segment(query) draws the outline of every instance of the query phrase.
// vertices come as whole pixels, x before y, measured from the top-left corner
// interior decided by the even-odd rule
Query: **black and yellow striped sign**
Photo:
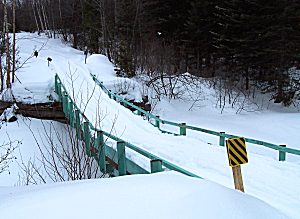
[[[226,139],[226,144],[229,162],[229,165],[232,167],[239,166],[237,165],[248,163],[248,159],[247,154],[245,140],[244,138],[232,138],[227,140]]]

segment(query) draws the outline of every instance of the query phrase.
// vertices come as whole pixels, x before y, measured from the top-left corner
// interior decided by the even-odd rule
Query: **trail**
[[[225,147],[217,146],[218,141],[217,136],[210,146],[205,134],[195,133],[184,136],[175,136],[168,134],[163,134],[141,117],[137,116],[108,97],[92,80],[90,73],[95,74],[99,80],[109,83],[115,80],[113,65],[109,63],[106,57],[99,55],[90,56],[85,65],[83,52],[70,48],[68,45],[64,45],[58,40],[49,40],[40,53],[38,58],[32,58],[24,71],[20,71],[18,76],[23,83],[19,88],[25,87],[30,92],[43,83],[48,84],[53,83],[55,72],[59,75],[73,99],[92,123],[98,127],[119,137],[129,142],[176,164],[206,179],[233,189],[232,173],[228,163]],[[254,153],[249,153],[249,164],[242,166],[245,189],[246,193],[263,200],[292,218],[299,218],[300,194],[300,165],[292,162],[279,162],[270,157]],[[34,47],[39,47],[45,42],[45,38],[40,37],[33,40],[27,39],[19,40],[23,46],[20,53],[30,55]],[[148,162],[143,158],[133,153],[128,151],[129,158],[149,169]],[[38,72],[35,76],[35,83],[31,82],[31,76],[24,74],[32,70]],[[46,60],[50,56],[53,60],[48,68]]]

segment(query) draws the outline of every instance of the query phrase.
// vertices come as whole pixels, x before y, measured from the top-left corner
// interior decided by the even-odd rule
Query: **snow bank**
[[[40,186],[16,188],[13,192],[7,193],[7,188],[0,188],[0,206],[1,218],[10,219],[15,219],[19,218],[26,219],[61,219],[70,218],[74,219],[91,218],[141,218],[145,219],[162,218],[166,219],[183,218],[195,219],[204,218],[216,218],[241,219],[265,218],[280,219],[287,218],[281,213],[265,203],[255,198],[226,188],[205,180],[201,180],[177,174],[169,173],[160,173],[162,174],[128,176],[108,179],[78,181],[76,182],[59,183]]]

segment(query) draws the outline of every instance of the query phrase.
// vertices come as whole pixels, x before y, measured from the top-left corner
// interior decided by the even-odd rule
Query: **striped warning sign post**
[[[248,162],[246,147],[245,140],[244,138],[232,138],[227,140],[226,139],[226,144],[228,155],[229,161],[229,165],[232,167],[238,166],[241,164],[249,163]]]
[[[244,138],[233,138],[226,140],[227,153],[228,155],[229,164],[232,168],[234,180],[235,188],[236,189],[241,191],[244,192],[244,188],[243,183],[241,169],[240,165],[243,164],[248,163],[248,159],[245,140]]]

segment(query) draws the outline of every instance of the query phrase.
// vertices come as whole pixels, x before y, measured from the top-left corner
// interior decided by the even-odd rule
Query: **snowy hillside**
[[[56,73],[60,76],[73,99],[93,124],[98,127],[134,144],[178,165],[214,183],[203,180],[189,179],[185,177],[171,174],[159,174],[155,176],[138,176],[110,179],[52,185],[35,188],[1,188],[0,210],[5,209],[4,214],[9,218],[17,218],[24,214],[28,218],[32,208],[27,205],[14,215],[9,215],[10,209],[22,206],[32,198],[32,206],[38,204],[41,212],[49,210],[46,205],[55,205],[61,209],[54,194],[61,194],[65,192],[62,203],[68,203],[66,208],[70,209],[73,205],[71,195],[82,188],[90,187],[85,194],[78,193],[77,198],[90,199],[93,206],[105,206],[105,214],[115,207],[110,203],[116,203],[118,199],[109,199],[103,198],[102,204],[98,204],[98,197],[103,197],[119,195],[125,203],[131,203],[132,199],[138,204],[150,207],[155,201],[157,212],[162,212],[162,218],[192,218],[202,216],[220,218],[220,215],[226,214],[226,218],[284,218],[278,211],[291,218],[299,218],[300,194],[300,156],[287,155],[287,162],[278,162],[278,152],[251,144],[247,145],[249,154],[249,164],[242,166],[245,189],[248,197],[223,187],[233,188],[233,183],[231,169],[228,165],[226,149],[218,146],[218,138],[197,132],[188,131],[187,136],[174,136],[162,133],[142,118],[135,115],[111,99],[95,84],[90,75],[93,74],[108,87],[115,88],[121,79],[115,76],[113,65],[103,55],[93,55],[87,58],[87,64],[84,64],[84,56],[82,52],[61,43],[59,39],[55,40],[33,34],[23,33],[18,35],[21,62],[30,57],[35,49],[39,50],[39,56],[31,58],[27,61],[17,74],[19,81],[13,87],[13,95],[17,100],[31,103],[53,101],[56,97],[54,90],[54,77]],[[287,111],[277,106],[256,112],[237,114],[235,109],[227,109],[221,114],[210,101],[202,101],[203,106],[189,110],[191,103],[174,100],[170,102],[164,100],[155,107],[154,112],[162,118],[210,129],[243,136],[255,138],[277,144],[286,144],[290,147],[300,149],[296,139],[300,125],[299,113],[294,110]],[[17,123],[3,124],[0,130],[1,142],[11,140],[23,140],[23,144],[19,146],[20,150],[16,150],[14,155],[20,160],[20,151],[24,157],[25,161],[39,156],[39,151],[28,127],[20,118]],[[0,175],[0,186],[6,186],[17,185],[19,172],[18,167],[15,161],[11,166],[10,173],[6,172]],[[149,169],[147,160],[128,150],[126,155],[145,168]],[[231,201],[242,200],[243,204],[226,213]],[[137,88],[133,93],[135,98],[139,99],[139,86],[136,81],[131,81]],[[32,125],[41,132],[42,126],[38,120],[32,120]],[[172,185],[168,193],[160,195],[162,191],[161,186]],[[144,189],[143,184],[154,187],[147,193],[139,193]],[[141,214],[147,208],[137,206],[137,215]],[[49,201],[40,207],[39,201],[44,197]],[[144,203],[140,194],[149,197],[149,203]],[[174,215],[173,209],[178,209],[179,205],[183,211]],[[246,215],[240,216],[239,207],[246,211]],[[128,188],[127,193],[119,193],[121,188]],[[174,205],[160,206],[173,200]],[[49,56],[53,60],[48,67],[47,59]],[[8,93],[4,93],[3,99],[11,98]],[[165,129],[175,131],[172,127],[164,126]],[[128,217],[134,213],[128,210],[126,216]],[[205,96],[211,95],[211,91],[206,90]],[[59,129],[63,126],[58,123],[54,125]],[[127,187],[134,182],[139,186]],[[211,209],[220,209],[213,211],[213,216],[209,213]],[[166,194],[172,194],[175,189],[174,198]],[[38,194],[38,190],[42,192],[45,196]],[[12,200],[18,200],[15,206]],[[245,210],[245,206],[250,206],[249,210]],[[144,218],[152,216],[146,213]],[[106,190],[112,183],[112,187]],[[158,201],[155,194],[159,196]]]

